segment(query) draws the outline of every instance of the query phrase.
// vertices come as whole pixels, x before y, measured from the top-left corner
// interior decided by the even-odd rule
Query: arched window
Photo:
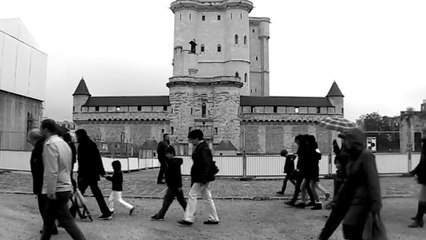
[[[235,74],[236,79],[237,78],[239,78],[239,73],[237,71]]]
[[[247,45],[247,36],[244,36],[244,45]]]
[[[217,47],[217,52],[221,52],[221,44],[218,44]]]
[[[248,74],[246,72],[244,75],[244,82],[247,82]]]
[[[205,118],[206,116],[206,104],[204,101],[202,104],[202,118]]]
[[[234,39],[235,37],[235,44],[238,44],[238,35],[236,33]]]
[[[205,52],[205,48],[204,44],[201,44],[200,49],[201,53],[204,53]]]

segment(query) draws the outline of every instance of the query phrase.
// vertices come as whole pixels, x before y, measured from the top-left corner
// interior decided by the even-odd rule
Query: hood
[[[359,148],[365,148],[365,135],[363,131],[361,129],[357,128],[351,128],[349,129],[344,131],[343,133],[339,134],[339,137],[346,140],[351,144],[349,145]]]

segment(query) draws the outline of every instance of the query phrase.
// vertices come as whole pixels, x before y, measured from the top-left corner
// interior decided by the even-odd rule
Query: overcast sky
[[[376,112],[382,115],[394,116],[407,107],[414,107],[417,111],[426,94],[426,0],[358,0],[354,1],[330,0],[310,0],[298,1],[276,0],[253,0],[255,7],[250,16],[271,17],[270,34],[270,77],[271,96],[325,96],[335,80],[345,96],[345,116],[353,121],[362,114]],[[83,75],[92,95],[168,95],[168,89],[165,85],[172,73],[173,31],[173,14],[169,8],[171,0],[144,1],[140,0],[111,1],[107,0],[79,0],[69,1],[47,0],[0,0],[0,18],[20,17],[39,44],[41,49],[48,54],[47,98],[45,104],[45,116],[61,120],[72,120],[72,94]]]

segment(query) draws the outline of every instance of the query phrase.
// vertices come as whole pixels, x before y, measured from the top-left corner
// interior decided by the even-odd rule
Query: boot
[[[424,225],[423,217],[426,211],[426,202],[421,202],[419,201],[417,214],[415,218],[413,223],[408,227],[413,228],[423,227]]]

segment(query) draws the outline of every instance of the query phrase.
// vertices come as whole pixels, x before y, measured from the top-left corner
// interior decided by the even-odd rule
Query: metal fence
[[[285,160],[286,159],[278,155],[245,155],[240,156],[214,156],[214,160],[220,170],[217,176],[240,177],[281,177],[284,175],[283,171]],[[412,154],[412,160],[409,160],[408,154],[403,154],[397,153],[393,154],[385,153],[387,154],[377,153],[376,155],[376,162],[379,174],[402,174],[407,173],[413,169],[418,163],[420,159],[420,154]],[[319,161],[320,175],[325,176],[335,173],[336,169],[333,162],[335,155],[323,155],[321,160]],[[190,169],[192,165],[192,161],[190,156],[180,156],[183,158],[184,162],[182,166],[182,175],[190,175]],[[297,165],[297,159],[295,163]]]

